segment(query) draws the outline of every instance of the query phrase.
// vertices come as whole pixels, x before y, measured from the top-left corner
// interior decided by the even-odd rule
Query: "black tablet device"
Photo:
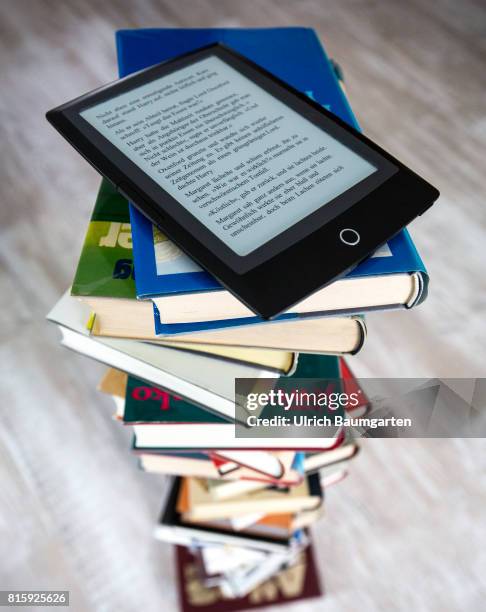
[[[96,90],[46,113],[53,126],[109,181],[190,256],[260,317],[273,317],[349,270],[428,208],[438,196],[438,191],[364,136],[309,99],[252,62],[221,44],[215,44],[147,69]]]

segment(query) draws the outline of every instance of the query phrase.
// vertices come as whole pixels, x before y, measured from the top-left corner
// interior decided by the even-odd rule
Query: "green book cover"
[[[130,424],[138,422],[147,423],[193,423],[228,424],[228,421],[190,403],[177,396],[172,395],[163,390],[148,384],[132,376],[128,375],[125,400],[125,409],[123,421]]]
[[[72,295],[79,296],[126,298],[136,299],[134,277],[134,270],[132,248],[132,238],[129,214],[128,203],[107,180],[102,180],[78,264],[72,287]]]

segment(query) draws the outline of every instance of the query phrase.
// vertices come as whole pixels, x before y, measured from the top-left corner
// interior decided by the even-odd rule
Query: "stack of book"
[[[356,442],[342,432],[334,439],[301,439],[290,448],[288,439],[275,438],[272,446],[235,435],[235,379],[283,377],[337,379],[355,389],[357,385],[342,355],[359,352],[367,333],[362,313],[371,310],[414,306],[425,298],[429,277],[406,229],[343,278],[318,291],[270,322],[261,320],[194,263],[107,182],[102,181],[72,286],[47,317],[61,328],[63,345],[111,366],[99,387],[115,399],[117,420],[134,429],[133,449],[143,470],[169,475],[172,480],[155,536],[176,545],[181,599],[184,610],[234,610],[318,595],[320,591],[310,543],[309,527],[322,516],[325,488],[343,479],[357,450]],[[120,77],[212,42],[224,42],[314,99],[354,127],[358,127],[345,96],[339,69],[328,59],[313,31],[305,28],[270,29],[175,29],[125,30],[116,33]],[[362,394],[354,414],[366,411],[367,399]]]

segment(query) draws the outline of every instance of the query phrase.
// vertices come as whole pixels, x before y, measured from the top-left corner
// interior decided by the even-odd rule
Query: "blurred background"
[[[411,232],[431,275],[429,300],[411,313],[391,312],[367,316],[369,337],[364,350],[349,361],[357,376],[477,377],[486,376],[486,216],[485,212],[486,104],[486,4],[480,0],[447,1],[299,0],[176,0],[136,2],[105,0],[3,0],[0,4],[1,121],[0,216],[1,401],[0,406],[0,589],[70,589],[72,610],[175,610],[177,606],[171,548],[151,538],[165,486],[164,479],[139,471],[129,451],[130,433],[112,424],[113,403],[94,390],[104,367],[59,347],[57,330],[44,322],[45,315],[71,281],[99,184],[99,175],[46,124],[44,112],[116,77],[114,30],[121,28],[154,27],[235,27],[304,25],[315,27],[329,55],[341,65],[350,101],[365,133],[437,186],[442,193],[439,204],[412,225]],[[486,445],[482,439],[460,440],[371,440],[366,442],[349,478],[327,496],[327,517],[313,532],[327,598],[287,608],[332,611],[355,610],[481,610],[486,600]]]

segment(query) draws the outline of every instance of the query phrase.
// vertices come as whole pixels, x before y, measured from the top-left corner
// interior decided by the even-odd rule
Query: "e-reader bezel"
[[[265,318],[274,316],[306,295],[330,282],[363,259],[431,205],[438,195],[436,190],[368,139],[313,101],[249,60],[223,45],[217,43],[143,70],[82,96],[47,113],[48,120],[99,172],[185,251],[255,312]],[[210,56],[215,56],[224,61],[376,167],[377,171],[246,256],[238,255],[79,114],[85,110]],[[369,213],[366,238],[351,248],[335,238],[337,229],[362,227],[364,209]],[[289,285],[286,281],[289,270],[302,270]],[[279,289],[279,283],[286,284],[286,297]],[[317,257],[320,265],[316,268],[309,262]],[[307,275],[316,273],[312,282]],[[407,201],[400,204],[404,194]]]

